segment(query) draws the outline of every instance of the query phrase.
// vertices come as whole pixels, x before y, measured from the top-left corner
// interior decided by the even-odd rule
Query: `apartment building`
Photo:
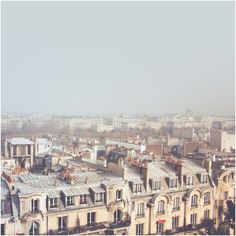
[[[35,235],[39,234],[58,235],[79,234],[84,235],[115,234],[119,235],[128,234],[138,235],[147,234],[171,234],[194,229],[194,226],[199,225],[204,218],[218,219],[218,206],[224,204],[227,199],[234,199],[234,170],[225,168],[216,173],[211,170],[211,162],[207,160],[205,168],[186,158],[181,160],[170,157],[166,157],[164,162],[142,162],[131,157],[125,160],[121,158],[112,158],[104,165],[94,165],[95,171],[78,171],[65,167],[48,175],[41,175],[32,173],[16,175],[12,175],[10,171],[2,173],[1,186],[1,200],[2,205],[1,216],[1,225],[2,235]],[[83,167],[87,164],[82,162]]]

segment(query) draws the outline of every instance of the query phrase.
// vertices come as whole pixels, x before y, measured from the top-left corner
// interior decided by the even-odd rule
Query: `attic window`
[[[176,178],[173,178],[169,179],[169,188],[177,188],[177,179]]]
[[[134,184],[133,187],[133,193],[141,193],[142,191],[142,184]]]
[[[201,184],[207,184],[208,180],[207,179],[208,176],[206,174],[202,174],[201,177]]]
[[[187,176],[186,179],[186,185],[188,186],[192,186],[193,184],[193,176]]]
[[[159,181],[153,181],[152,184],[152,190],[156,191],[154,190],[160,190],[161,188],[161,180],[157,180]]]

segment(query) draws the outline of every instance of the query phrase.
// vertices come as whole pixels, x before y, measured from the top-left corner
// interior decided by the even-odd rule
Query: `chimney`
[[[150,163],[146,162],[144,167],[142,167],[142,169],[144,180],[144,186],[146,190],[147,191],[148,191],[149,181],[149,164]]]

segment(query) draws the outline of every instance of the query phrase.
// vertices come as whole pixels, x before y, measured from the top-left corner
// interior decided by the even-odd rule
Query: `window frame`
[[[165,201],[163,200],[159,200],[157,206],[157,214],[164,214],[165,212]]]
[[[138,203],[137,206],[137,210],[136,215],[137,217],[144,216],[145,212],[145,203]]]
[[[72,206],[75,206],[75,196],[67,196],[66,199],[66,206],[70,206],[68,207]]]
[[[58,217],[58,229],[59,231],[63,231],[67,229],[68,225],[68,216],[62,216]]]
[[[96,212],[88,212],[87,215],[87,225],[91,225],[96,223]],[[92,219],[93,218],[95,219]],[[93,220],[95,221],[92,221]]]
[[[136,224],[136,235],[143,235],[144,231],[144,223],[140,223],[142,224]]]

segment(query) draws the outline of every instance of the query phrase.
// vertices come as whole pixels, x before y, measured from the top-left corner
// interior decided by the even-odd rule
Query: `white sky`
[[[234,115],[234,94],[235,90],[234,75],[234,40],[234,2],[2,2],[2,112],[9,112],[79,114],[88,113],[117,113],[121,112],[136,113],[159,113],[184,112],[187,106],[192,105],[197,113],[217,115]]]

